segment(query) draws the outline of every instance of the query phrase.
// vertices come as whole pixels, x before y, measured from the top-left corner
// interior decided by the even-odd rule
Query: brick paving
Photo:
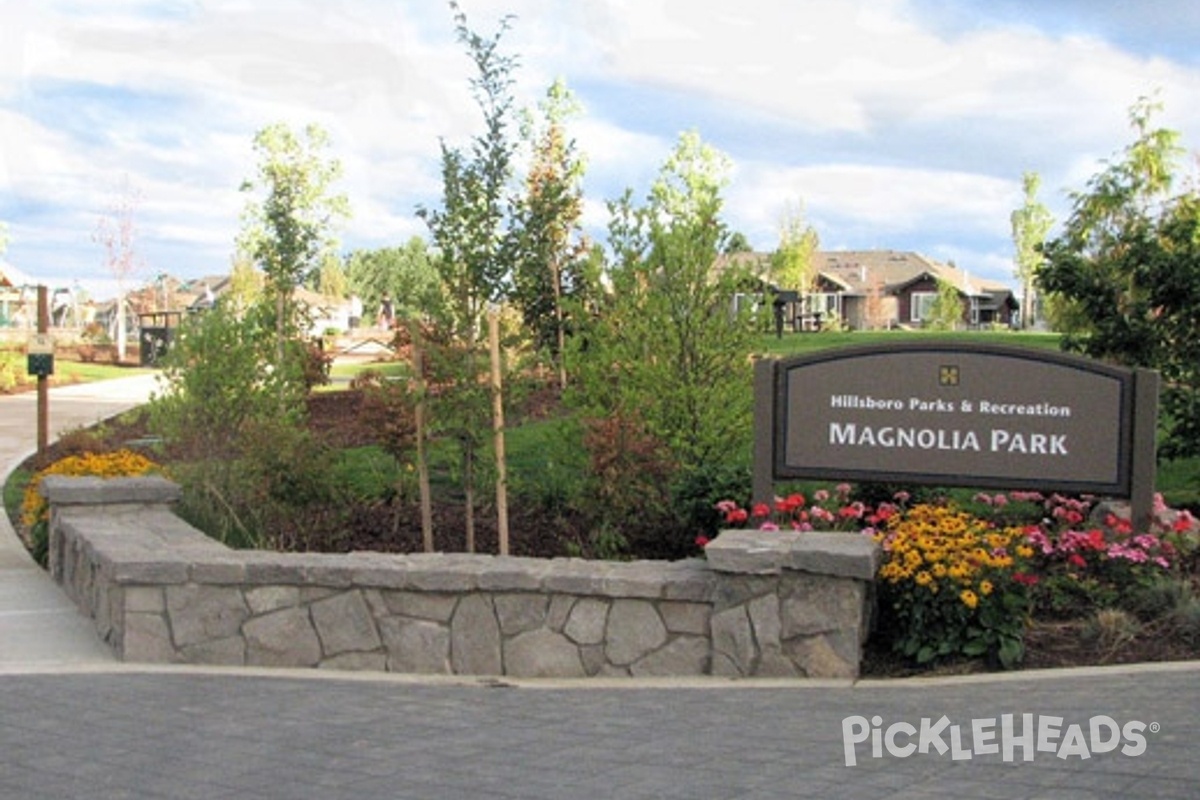
[[[1200,730],[1200,668],[1192,664],[928,681],[861,682],[856,685],[701,681],[680,685],[477,681],[457,683],[339,676],[119,669],[0,674],[0,798],[247,798],[335,800],[358,798],[657,798],[750,800],[803,797],[872,798],[1195,798],[1200,766],[1193,753]],[[948,751],[872,757],[870,741],[857,745],[854,766],[848,766],[842,720],[858,715],[920,726],[922,717],[961,726],[958,757],[948,726],[938,737]],[[1085,749],[1068,755],[1034,750],[1028,762],[1019,743],[1012,756],[973,753],[972,722],[1008,715],[1062,718],[1053,746],[1070,743],[1069,728],[1078,724]],[[1144,753],[1092,752],[1114,739],[1104,729],[1096,747],[1088,721],[1103,714],[1122,726],[1144,722]]]

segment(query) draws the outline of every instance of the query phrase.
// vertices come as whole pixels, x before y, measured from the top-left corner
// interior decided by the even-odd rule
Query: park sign
[[[888,345],[841,348],[780,360],[761,360],[756,367],[755,500],[770,499],[775,480],[823,479],[1095,494],[1131,498],[1136,521],[1149,514],[1153,490],[1158,378],[1151,370],[1127,369],[1053,351],[986,344],[905,342]]]

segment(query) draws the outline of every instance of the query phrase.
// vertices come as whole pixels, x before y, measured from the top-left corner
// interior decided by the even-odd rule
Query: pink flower
[[[769,517],[771,513],[771,507],[765,503],[756,503],[752,509],[752,515],[756,517]]]
[[[695,543],[699,548],[704,548],[710,543],[710,539],[706,536],[702,535],[698,535],[695,539]]]

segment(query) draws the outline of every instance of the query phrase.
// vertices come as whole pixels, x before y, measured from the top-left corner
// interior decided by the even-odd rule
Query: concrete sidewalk
[[[0,514],[0,670],[6,666],[111,663],[114,659],[109,649],[98,640],[91,622],[82,616],[42,569],[31,558],[4,514]],[[147,401],[156,384],[156,376],[151,374],[51,389],[48,419],[52,439],[71,429],[86,427]],[[37,401],[35,392],[0,397],[0,477],[5,478],[37,449]]]
[[[116,663],[85,620],[29,557],[4,518],[0,520],[0,797],[25,800],[202,798],[209,800],[542,799],[773,800],[777,798],[1110,798],[1192,799],[1200,776],[1200,665],[1196,663],[987,675],[955,679],[840,682],[687,680],[523,681],[272,670],[137,666]],[[146,400],[154,379],[134,378],[54,391],[51,403],[52,429],[57,432],[95,422]],[[16,466],[34,447],[36,408],[33,396],[0,397],[0,468]]]

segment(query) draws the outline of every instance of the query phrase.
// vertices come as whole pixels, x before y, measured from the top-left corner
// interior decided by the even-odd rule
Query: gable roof
[[[983,279],[953,265],[940,262],[916,252],[885,250],[864,251],[821,251],[816,254],[818,272],[846,288],[847,293],[864,294],[876,286],[881,286],[885,292],[893,293],[921,280],[931,278],[950,283],[964,295],[970,297],[991,297],[997,294],[1011,294],[1010,288],[997,281]]]
[[[7,262],[0,261],[0,288],[18,288],[33,285],[33,281],[26,275]]]
[[[818,277],[847,295],[865,295],[879,287],[885,293],[894,293],[915,282],[930,277],[950,283],[966,296],[989,299],[1012,294],[1012,290],[1001,282],[979,278],[955,266],[937,261],[917,252],[889,250],[820,250],[813,255]],[[767,274],[770,255],[763,253],[742,253],[729,257],[734,261],[747,266],[758,275]]]

